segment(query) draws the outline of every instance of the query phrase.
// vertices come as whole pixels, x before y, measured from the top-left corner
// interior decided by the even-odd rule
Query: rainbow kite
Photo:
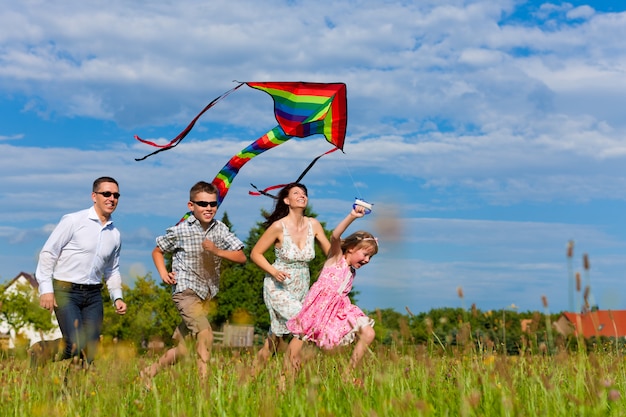
[[[230,159],[217,175],[213,181],[219,191],[217,204],[221,204],[229,190],[234,178],[245,163],[254,157],[295,137],[301,138],[316,134],[322,134],[337,149],[343,150],[347,121],[347,106],[346,87],[344,83],[275,82],[249,82],[242,83],[215,99],[204,108],[180,134],[166,145],[159,145],[135,136],[137,140],[162,149],[135,160],[139,161],[157,153],[175,147],[187,135],[201,115],[222,99],[245,84],[252,88],[264,91],[273,98],[275,115],[278,125],[249,145]]]

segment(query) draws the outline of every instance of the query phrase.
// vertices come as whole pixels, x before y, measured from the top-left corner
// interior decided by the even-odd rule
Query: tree
[[[223,260],[220,286],[220,290],[216,297],[217,311],[213,321],[218,327],[226,322],[252,324],[257,328],[263,331],[269,329],[270,323],[269,315],[263,300],[263,281],[266,273],[250,261],[243,265],[235,264]],[[262,221],[258,221],[250,231],[248,236],[244,243],[244,252],[248,258],[253,247],[265,231],[263,223],[270,214],[265,210],[261,210]],[[315,245],[315,258],[309,265],[312,283],[316,281],[326,259],[326,254],[322,253],[318,245]],[[270,264],[276,259],[273,248],[264,253]],[[311,217],[318,217],[308,206],[304,215]],[[320,222],[328,237],[331,233],[325,229],[325,223]],[[224,224],[229,219],[225,215]],[[231,224],[227,223],[231,228]]]
[[[136,277],[134,288],[124,287],[124,298],[128,306],[127,313],[122,316],[116,314],[112,304],[105,301],[103,329],[102,333],[106,336],[134,342],[138,347],[153,338],[158,338],[168,343],[171,339],[172,333],[180,321],[180,316],[171,298],[170,288],[164,284],[157,285],[150,273],[142,277]],[[107,289],[103,289],[103,296],[105,300],[110,300]]]
[[[375,320],[376,339],[384,344],[389,344],[393,341],[399,340],[400,335],[404,338],[410,338],[406,316],[390,308],[383,309],[376,309],[374,314],[366,312],[369,315]]]
[[[227,212],[225,211],[223,216],[222,217],[221,221],[225,224],[232,233],[236,234],[236,232],[233,225],[230,220]]]
[[[124,287],[124,297],[128,307],[127,313],[123,316],[117,315],[111,303],[105,302],[104,313],[103,336],[135,342],[138,346],[154,337],[158,337],[169,343],[173,331],[180,321],[178,312],[171,298],[171,288],[159,281],[158,285],[150,274],[143,277],[136,277],[134,287]],[[225,322],[254,325],[259,331],[266,331],[270,325],[269,315],[263,300],[263,281],[266,273],[250,261],[242,265],[222,259],[221,267],[220,290],[214,300],[216,309],[208,315],[214,329],[219,329]],[[248,258],[252,248],[264,232],[263,221],[258,222],[250,231],[244,243],[244,252]],[[315,245],[316,256],[309,266],[312,283],[316,281],[326,259],[319,246]],[[232,231],[234,227],[225,211],[221,221]],[[270,249],[265,255],[270,262],[275,260],[274,250]],[[311,217],[318,217],[308,206],[304,215]],[[171,271],[171,259],[166,253],[166,267]],[[103,290],[104,300],[110,300],[106,286]],[[261,216],[264,220],[270,213],[261,209]],[[320,222],[328,237],[330,233],[325,227],[325,222]],[[352,291],[351,298],[358,294]]]
[[[45,309],[39,307],[39,300],[35,290],[27,283],[16,285],[15,290],[3,287],[0,293],[0,317],[18,334],[20,330],[28,326],[33,326],[34,329],[45,332],[51,330],[53,326],[51,313]]]
[[[214,320],[218,327],[228,321],[248,323],[261,328],[269,328],[269,316],[264,306],[262,293],[264,272],[250,261],[242,265],[223,260],[222,265],[222,271],[220,283],[220,290],[216,296],[217,310]],[[265,230],[262,226],[262,222],[257,222],[256,226],[250,230],[248,238],[244,242],[244,252],[248,260],[252,248]],[[262,210],[263,215],[268,214]],[[273,258],[273,254],[267,254]]]

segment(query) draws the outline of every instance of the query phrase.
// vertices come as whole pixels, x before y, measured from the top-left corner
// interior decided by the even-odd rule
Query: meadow
[[[40,367],[31,367],[28,358],[23,355],[3,358],[0,362],[0,416],[263,416],[596,416],[626,416],[624,393],[626,381],[626,362],[623,352],[611,349],[590,353],[582,350],[539,354],[505,355],[473,349],[455,350],[431,344],[416,346],[375,344],[357,371],[348,378],[344,375],[351,349],[325,354],[311,347],[305,350],[306,361],[298,375],[284,374],[282,366],[282,353],[275,357],[256,376],[252,374],[254,352],[250,350],[213,349],[209,379],[200,382],[193,360],[184,361],[158,374],[148,390],[139,377],[139,371],[157,358],[154,354],[138,354],[134,348],[120,344],[104,346],[94,366],[88,370],[72,370],[64,382],[68,363],[52,362]]]

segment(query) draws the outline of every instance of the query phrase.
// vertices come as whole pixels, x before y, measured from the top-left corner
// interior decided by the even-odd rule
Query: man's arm
[[[70,215],[64,215],[61,219],[48,238],[43,247],[39,255],[38,262],[35,274],[35,277],[38,282],[40,295],[53,293],[53,286],[52,282],[54,269],[57,262],[64,248],[71,239],[72,233],[72,223]]]
[[[119,299],[123,299],[122,284],[122,279],[121,275],[119,271],[119,261],[121,249],[121,244],[116,247],[115,251],[110,258],[104,272],[105,281],[111,298],[114,304]]]
[[[65,245],[70,241],[72,234],[72,225],[71,218],[66,215],[60,221],[48,238],[40,253],[36,270],[35,277],[39,285],[40,302],[40,306],[52,312],[57,305],[54,294],[53,283],[53,272],[58,259]]]

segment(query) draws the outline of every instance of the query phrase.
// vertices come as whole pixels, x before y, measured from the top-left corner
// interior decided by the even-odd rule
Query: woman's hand
[[[272,275],[276,281],[283,283],[286,279],[290,277],[290,274],[286,272],[278,270],[275,270],[277,271],[273,274]]]

